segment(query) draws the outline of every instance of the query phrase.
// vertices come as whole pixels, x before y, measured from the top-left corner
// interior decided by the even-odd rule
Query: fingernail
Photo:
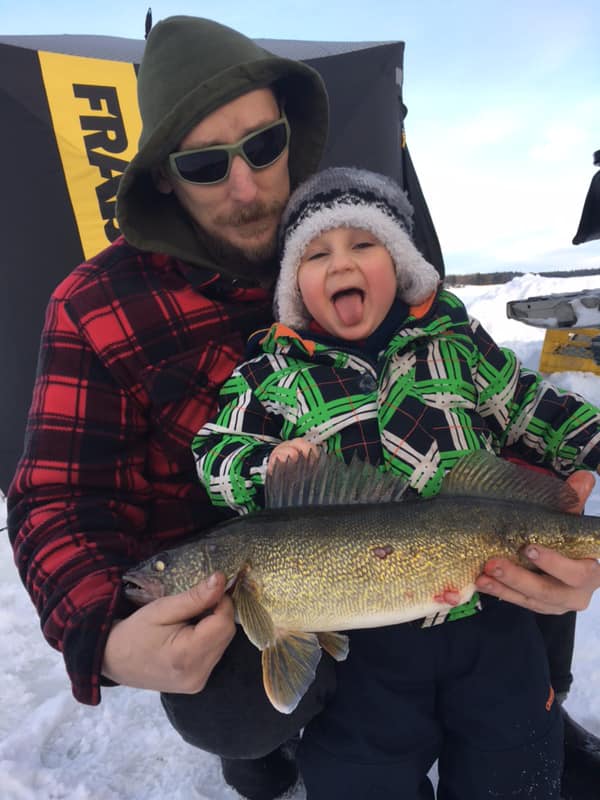
[[[207,586],[210,590],[211,589],[215,588],[218,584],[219,580],[219,577],[217,573],[212,573],[214,574],[210,575],[207,581]]]
[[[488,591],[492,589],[492,583],[488,581],[484,582],[482,582],[478,584],[480,589]]]
[[[499,578],[503,576],[503,570],[499,567],[495,567],[492,572],[493,576]]]
[[[525,552],[526,556],[531,560],[537,560],[539,557],[539,551],[534,547],[528,547]]]

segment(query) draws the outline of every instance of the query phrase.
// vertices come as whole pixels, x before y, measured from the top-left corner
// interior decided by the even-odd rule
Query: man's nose
[[[233,158],[228,179],[229,191],[230,197],[237,202],[242,203],[249,203],[254,201],[257,197],[258,191],[254,170],[238,155]]]

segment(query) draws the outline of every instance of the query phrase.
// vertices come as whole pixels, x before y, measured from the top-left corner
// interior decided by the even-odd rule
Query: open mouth
[[[128,572],[123,577],[123,582],[124,592],[127,598],[138,605],[143,605],[157,598],[164,596],[164,588],[161,582],[144,575],[137,574],[133,572]]]
[[[362,318],[363,309],[365,298],[365,292],[361,289],[352,287],[335,292],[331,297],[331,301],[341,322],[346,325],[354,325],[360,322]]]
[[[340,299],[351,296],[356,295],[362,300],[364,300],[365,292],[361,289],[350,287],[352,288],[343,289],[338,291],[333,294],[331,299],[335,303]]]

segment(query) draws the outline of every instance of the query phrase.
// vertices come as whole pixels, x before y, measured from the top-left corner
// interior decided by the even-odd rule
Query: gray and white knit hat
[[[290,197],[282,218],[279,230],[280,273],[275,290],[274,303],[275,319],[294,329],[305,327],[311,319],[304,305],[297,284],[297,272],[303,253],[310,242],[325,231],[340,227],[353,227],[368,230],[386,247],[395,265],[398,287],[398,296],[409,305],[417,305],[425,301],[436,288],[440,279],[437,271],[419,252],[411,239],[413,209],[404,191],[390,178],[370,171],[349,167],[333,167],[315,174],[299,186]]]

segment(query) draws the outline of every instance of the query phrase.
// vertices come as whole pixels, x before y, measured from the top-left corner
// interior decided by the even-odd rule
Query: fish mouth
[[[161,581],[140,573],[133,571],[129,571],[123,576],[124,592],[126,597],[131,601],[137,605],[144,605],[165,595],[164,586]]]

